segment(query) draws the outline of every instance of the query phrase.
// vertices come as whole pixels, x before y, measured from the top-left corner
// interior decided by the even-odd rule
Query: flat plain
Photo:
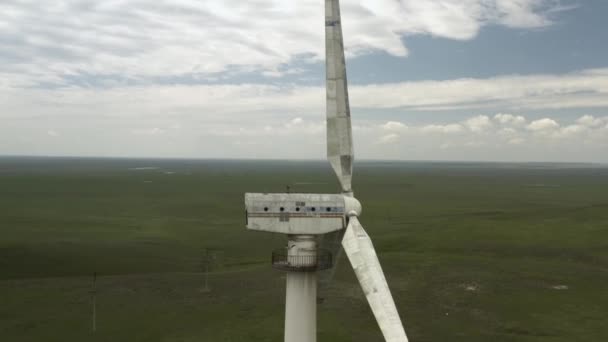
[[[243,192],[283,192],[288,185],[293,192],[339,192],[335,178],[326,162],[41,158],[5,158],[0,158],[0,341],[281,341],[283,331],[284,277],[270,266],[270,251],[284,246],[284,236],[245,231]],[[411,342],[494,341],[608,341],[608,167],[587,164],[394,162],[364,161],[356,163],[354,189],[364,208],[361,221],[373,239]],[[382,341],[382,337],[346,258],[339,261],[335,282],[324,292],[326,299],[318,308],[319,341]],[[210,291],[201,291],[204,283],[201,264],[208,249],[214,258],[209,276]],[[92,333],[92,274],[97,273],[97,331]]]

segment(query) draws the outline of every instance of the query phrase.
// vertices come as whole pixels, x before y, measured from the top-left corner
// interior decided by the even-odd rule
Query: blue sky
[[[254,2],[208,0],[58,1],[41,2],[5,0],[0,5],[0,155],[136,156],[147,157],[323,159],[325,152],[324,119],[323,8],[321,0],[284,1],[262,0]],[[357,158],[365,159],[518,161],[573,161],[608,162],[608,47],[605,41],[608,25],[602,16],[608,13],[608,1],[597,0],[341,0]]]

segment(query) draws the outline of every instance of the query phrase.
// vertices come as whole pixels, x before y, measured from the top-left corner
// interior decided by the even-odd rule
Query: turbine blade
[[[342,229],[321,236],[320,239],[319,248],[330,251],[333,259],[333,266],[329,269],[318,273],[318,297],[324,300],[325,293],[333,279],[342,254],[342,247],[341,243],[346,229]]]
[[[339,0],[325,0],[326,66],[326,104],[327,126],[327,153],[328,159],[338,178],[344,192],[352,192],[352,166],[354,157],[352,139],[352,133],[344,52]]]
[[[408,340],[384,275],[371,240],[359,222],[357,218],[353,216],[350,219],[342,244],[345,252],[348,257],[384,337],[386,342],[407,342]]]

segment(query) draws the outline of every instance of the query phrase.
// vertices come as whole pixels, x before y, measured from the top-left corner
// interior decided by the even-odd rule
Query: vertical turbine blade
[[[387,283],[371,240],[359,222],[357,218],[353,216],[350,219],[342,244],[345,252],[348,257],[375,317],[384,337],[386,342],[407,342],[408,340]]]
[[[328,159],[337,176],[343,191],[347,193],[351,192],[353,155],[352,134],[345,62],[341,21],[339,0],[325,0],[326,66],[326,99],[327,131],[327,153]]]

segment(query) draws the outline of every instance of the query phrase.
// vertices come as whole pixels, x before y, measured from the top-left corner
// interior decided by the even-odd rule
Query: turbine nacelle
[[[315,235],[326,234],[346,228],[349,217],[361,215],[361,205],[357,199],[348,195],[334,194],[277,193],[272,194],[260,193],[246,193],[245,198],[247,229],[292,235]]]

